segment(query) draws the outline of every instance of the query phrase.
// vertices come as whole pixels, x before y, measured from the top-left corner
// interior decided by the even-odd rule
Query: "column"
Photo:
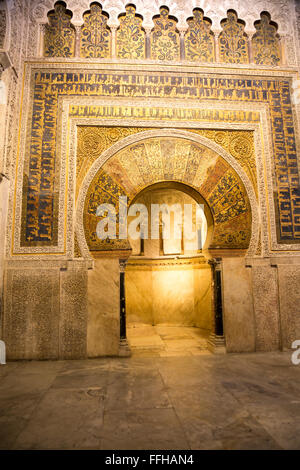
[[[164,251],[164,225],[162,221],[162,216],[160,212],[159,232],[159,256],[164,256],[165,252]]]
[[[221,31],[215,31],[214,39],[215,43],[215,50],[216,62],[219,63],[221,62],[220,57],[219,39],[219,36]]]
[[[254,60],[252,46],[252,39],[255,32],[247,32],[248,38],[248,47],[249,63],[254,63]]]
[[[81,26],[75,26],[75,53],[74,57],[77,58],[81,57],[80,56],[80,44],[81,30]]]
[[[152,28],[145,28],[146,35],[145,40],[145,55],[146,59],[151,59],[151,34]]]
[[[116,36],[117,26],[113,25],[110,26],[111,30],[111,55],[112,59],[115,59],[116,57],[117,52],[116,47]]]
[[[131,354],[127,339],[126,330],[126,309],[125,286],[125,271],[127,260],[121,259],[119,260],[120,272],[120,341],[119,356],[125,357],[129,357]]]
[[[185,60],[185,45],[184,38],[186,30],[186,28],[184,29],[180,29],[180,61]]]
[[[222,286],[222,262],[221,258],[217,258],[208,261],[211,267],[212,280],[213,312],[212,331],[208,343],[208,348],[211,352],[218,353],[226,353],[225,341],[224,337],[223,318]]]

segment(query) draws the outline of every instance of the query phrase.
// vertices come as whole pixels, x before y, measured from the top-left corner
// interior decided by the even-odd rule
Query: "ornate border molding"
[[[20,219],[22,204],[22,185],[24,165],[26,154],[26,135],[29,117],[32,110],[32,72],[41,69],[52,69],[60,68],[61,64],[34,62],[27,65],[23,98],[23,111],[20,123],[20,151],[16,182],[16,197],[11,193],[8,227],[14,227],[15,234],[12,246],[11,233],[7,232],[7,256],[45,257],[49,256],[58,258],[73,256],[71,236],[69,227],[73,226],[73,216],[74,204],[72,192],[76,153],[76,125],[101,125],[102,119],[87,119],[69,118],[69,107],[73,104],[115,104],[119,106],[149,106],[149,99],[123,97],[111,99],[104,97],[96,101],[87,97],[68,97],[60,98],[60,130],[62,137],[61,156],[62,172],[60,176],[60,187],[59,238],[59,245],[55,247],[20,248]],[[242,129],[255,131],[256,154],[259,188],[259,201],[261,217],[263,254],[267,255],[270,251],[287,252],[300,250],[300,245],[281,245],[276,242],[275,212],[273,198],[273,183],[272,176],[274,168],[271,131],[268,113],[268,106],[256,104],[255,111],[260,112],[261,118],[260,125],[255,124],[230,122],[226,123],[207,122],[151,121],[133,119],[129,120],[109,120],[110,125],[114,126],[123,125],[145,127],[187,127],[195,128]],[[152,105],[171,107],[199,107],[197,100],[164,99],[156,98]],[[251,71],[251,76],[292,79],[297,76],[294,69],[287,71],[271,69],[264,71]],[[254,109],[250,103],[226,102],[227,109],[245,111]],[[170,71],[191,72],[191,67],[186,67],[159,65],[155,70]],[[210,109],[224,110],[224,103],[211,101],[206,104],[203,100],[200,106]],[[107,64],[107,70],[136,70],[136,65],[118,65]],[[226,67],[213,67],[218,77],[228,77],[229,73]],[[248,76],[243,69],[233,69],[229,75],[244,77]],[[205,71],[211,75],[212,68],[198,66],[193,68],[196,73]],[[86,70],[95,69],[95,63],[84,64]],[[68,175],[69,189],[66,202],[65,182]],[[64,68],[74,70],[74,63],[64,63]],[[69,151],[69,167],[66,166],[65,157]],[[154,66],[149,63],[147,70],[154,70]],[[300,106],[294,108],[295,118]],[[17,217],[13,223],[13,215],[14,210]],[[298,132],[297,125],[294,130]],[[67,230],[64,234],[64,226]]]

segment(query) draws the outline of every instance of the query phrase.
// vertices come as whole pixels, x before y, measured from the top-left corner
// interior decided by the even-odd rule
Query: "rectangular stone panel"
[[[280,349],[279,313],[277,277],[276,268],[265,265],[260,266],[252,266],[252,275],[253,295],[256,335],[256,351],[271,351]]]
[[[22,269],[20,265],[20,269],[8,269],[6,274],[5,283],[5,301],[3,325],[3,338],[6,343],[7,351],[7,358],[10,360],[23,359],[58,359],[59,309],[59,273],[58,269],[41,269],[37,267],[36,269]]]
[[[96,259],[94,263],[94,269],[88,272],[88,316],[87,339],[87,351],[88,357],[109,356],[118,355],[119,351],[120,335],[120,288],[119,280],[120,276],[119,269],[119,260],[114,258],[103,258],[101,259]]]
[[[59,347],[59,354],[61,359],[66,359],[70,358],[75,359],[85,358],[87,353],[86,348],[87,322],[87,270],[85,266],[79,267],[71,267],[65,271],[61,271],[61,282],[60,291],[61,295],[60,302],[60,324]]]
[[[280,320],[282,339],[282,346],[285,350],[291,348],[292,342],[296,340],[300,340],[300,265],[278,265],[279,300],[280,306]]]
[[[223,313],[226,348],[227,352],[251,352],[255,350],[255,333],[253,311],[252,289],[251,282],[251,274],[250,269],[245,267],[245,260],[242,258],[224,258],[222,262],[223,300]]]

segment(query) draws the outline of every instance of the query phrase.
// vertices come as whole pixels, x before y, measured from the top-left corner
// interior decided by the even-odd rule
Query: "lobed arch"
[[[211,19],[213,30],[219,30],[220,22],[226,15],[226,10],[230,8],[235,10],[240,18],[246,22],[246,27],[254,31],[253,25],[254,21],[259,20],[259,15],[262,10],[255,5],[244,4],[238,0],[231,0],[229,4],[224,7],[222,3],[210,5],[208,4],[202,5],[201,1],[194,1],[190,4],[185,0],[154,0],[151,2],[145,2],[145,0],[117,0],[113,3],[108,0],[95,0],[109,13],[111,21],[117,23],[117,19],[120,14],[125,13],[125,6],[129,3],[133,3],[138,13],[142,15],[144,19],[144,26],[149,27],[153,27],[152,16],[159,14],[159,10],[162,5],[167,6],[170,10],[170,14],[174,15],[179,21],[178,27],[187,27],[186,20],[191,16],[193,8],[203,8],[205,15]],[[279,0],[277,1],[268,2],[267,9],[273,20],[277,23],[279,28],[278,34],[288,34],[289,16],[290,12],[287,6],[283,9]],[[90,9],[90,5],[94,0],[66,0],[68,9],[72,10],[74,15],[72,19],[74,25],[78,26],[82,25],[84,12]],[[33,7],[30,12],[31,19],[41,23],[47,23],[47,12],[54,7],[57,0],[39,0]]]
[[[92,2],[85,7],[90,9],[82,11],[80,20],[73,21],[73,12],[65,2],[58,0],[54,5],[54,10],[48,11],[48,20],[45,25],[44,40],[44,57],[89,57],[132,59],[148,59],[164,61],[188,60],[193,62],[252,63],[259,65],[269,65],[270,60],[273,65],[281,65],[282,54],[279,33],[275,38],[271,27],[275,24],[277,32],[278,26],[269,12],[261,12],[268,14],[271,22],[269,28],[265,27],[260,39],[253,43],[251,37],[259,22],[256,15],[250,21],[246,21],[232,8],[228,10],[226,19],[222,10],[217,21],[212,19],[212,12],[189,6],[189,11],[181,11],[174,3],[159,6],[159,14],[157,14],[157,5],[152,5],[150,10],[137,2],[133,3],[124,2],[123,6],[119,5],[119,12],[116,7],[111,10],[107,2]],[[86,13],[96,6],[104,13],[97,20],[102,24],[101,29],[104,37],[94,38],[95,44],[90,44],[99,50],[92,54],[80,46],[80,54],[75,49],[75,27],[81,27],[81,42],[83,31],[86,37],[94,36],[96,20],[86,25]],[[262,51],[255,60],[251,60],[251,54],[252,46]],[[269,52],[268,43],[276,41],[272,53]],[[199,21],[199,11],[206,15],[204,21]],[[218,42],[220,51],[215,58],[216,41]],[[53,19],[60,16],[59,24],[55,26]],[[180,33],[184,33],[184,40],[181,44]],[[67,42],[62,49],[58,44]],[[102,48],[107,49],[105,53],[101,52]],[[114,44],[112,48],[107,42]],[[134,16],[129,12],[134,10]],[[245,32],[246,23],[248,32]],[[116,40],[113,38],[116,31]],[[58,10],[64,7],[64,11]]]
[[[237,161],[227,152],[217,144],[202,136],[182,130],[164,129],[158,130],[148,130],[126,137],[112,146],[98,157],[85,177],[81,186],[77,200],[76,211],[75,231],[78,244],[82,256],[88,259],[92,258],[91,251],[94,251],[91,243],[87,241],[86,236],[87,224],[85,211],[87,210],[88,198],[91,193],[91,188],[96,177],[101,177],[109,169],[115,171],[114,178],[119,174],[118,179],[121,173],[114,164],[114,158],[116,159],[123,155],[135,146],[142,146],[150,143],[154,141],[180,143],[200,149],[200,152],[205,152],[217,161],[223,162],[226,167],[224,175],[229,172],[237,182],[238,181],[243,192],[248,214],[247,226],[250,234],[248,238],[247,245],[243,247],[248,255],[255,253],[258,244],[260,223],[259,222],[258,204],[254,189],[249,179]],[[193,184],[183,179],[176,181],[176,178],[170,177],[150,182],[142,187],[138,184],[131,192],[129,199],[129,205],[139,192],[154,183],[164,183],[169,182],[185,184],[198,192],[207,202],[210,208],[214,213],[214,198],[208,200],[203,193],[203,188],[198,188]],[[216,216],[214,222],[214,233],[212,244],[210,248],[225,248],[223,243],[223,247],[215,243],[216,237]],[[198,158],[199,163],[198,168],[200,175],[202,170],[201,166],[203,162]],[[219,228],[226,227],[219,219]],[[235,221],[236,226],[239,226],[239,219],[234,217]],[[229,224],[226,226],[230,233],[230,219]],[[124,190],[124,180],[120,185]],[[215,186],[223,179],[220,177]],[[123,244],[119,249],[125,249]],[[106,251],[102,246],[100,250]],[[208,197],[212,196],[209,192]]]

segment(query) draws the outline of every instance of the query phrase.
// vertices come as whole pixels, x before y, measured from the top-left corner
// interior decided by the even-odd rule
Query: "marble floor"
[[[196,356],[204,354],[210,354],[207,348],[207,342],[209,335],[209,331],[194,327],[162,325],[153,326],[145,324],[136,324],[130,323],[127,327],[127,335],[133,357],[155,357],[190,356]]]
[[[157,357],[107,358],[82,361],[32,362],[13,362],[0,367],[0,449],[182,449],[300,449],[300,366],[292,366],[290,353],[255,353],[257,354],[199,355],[168,357]]]

